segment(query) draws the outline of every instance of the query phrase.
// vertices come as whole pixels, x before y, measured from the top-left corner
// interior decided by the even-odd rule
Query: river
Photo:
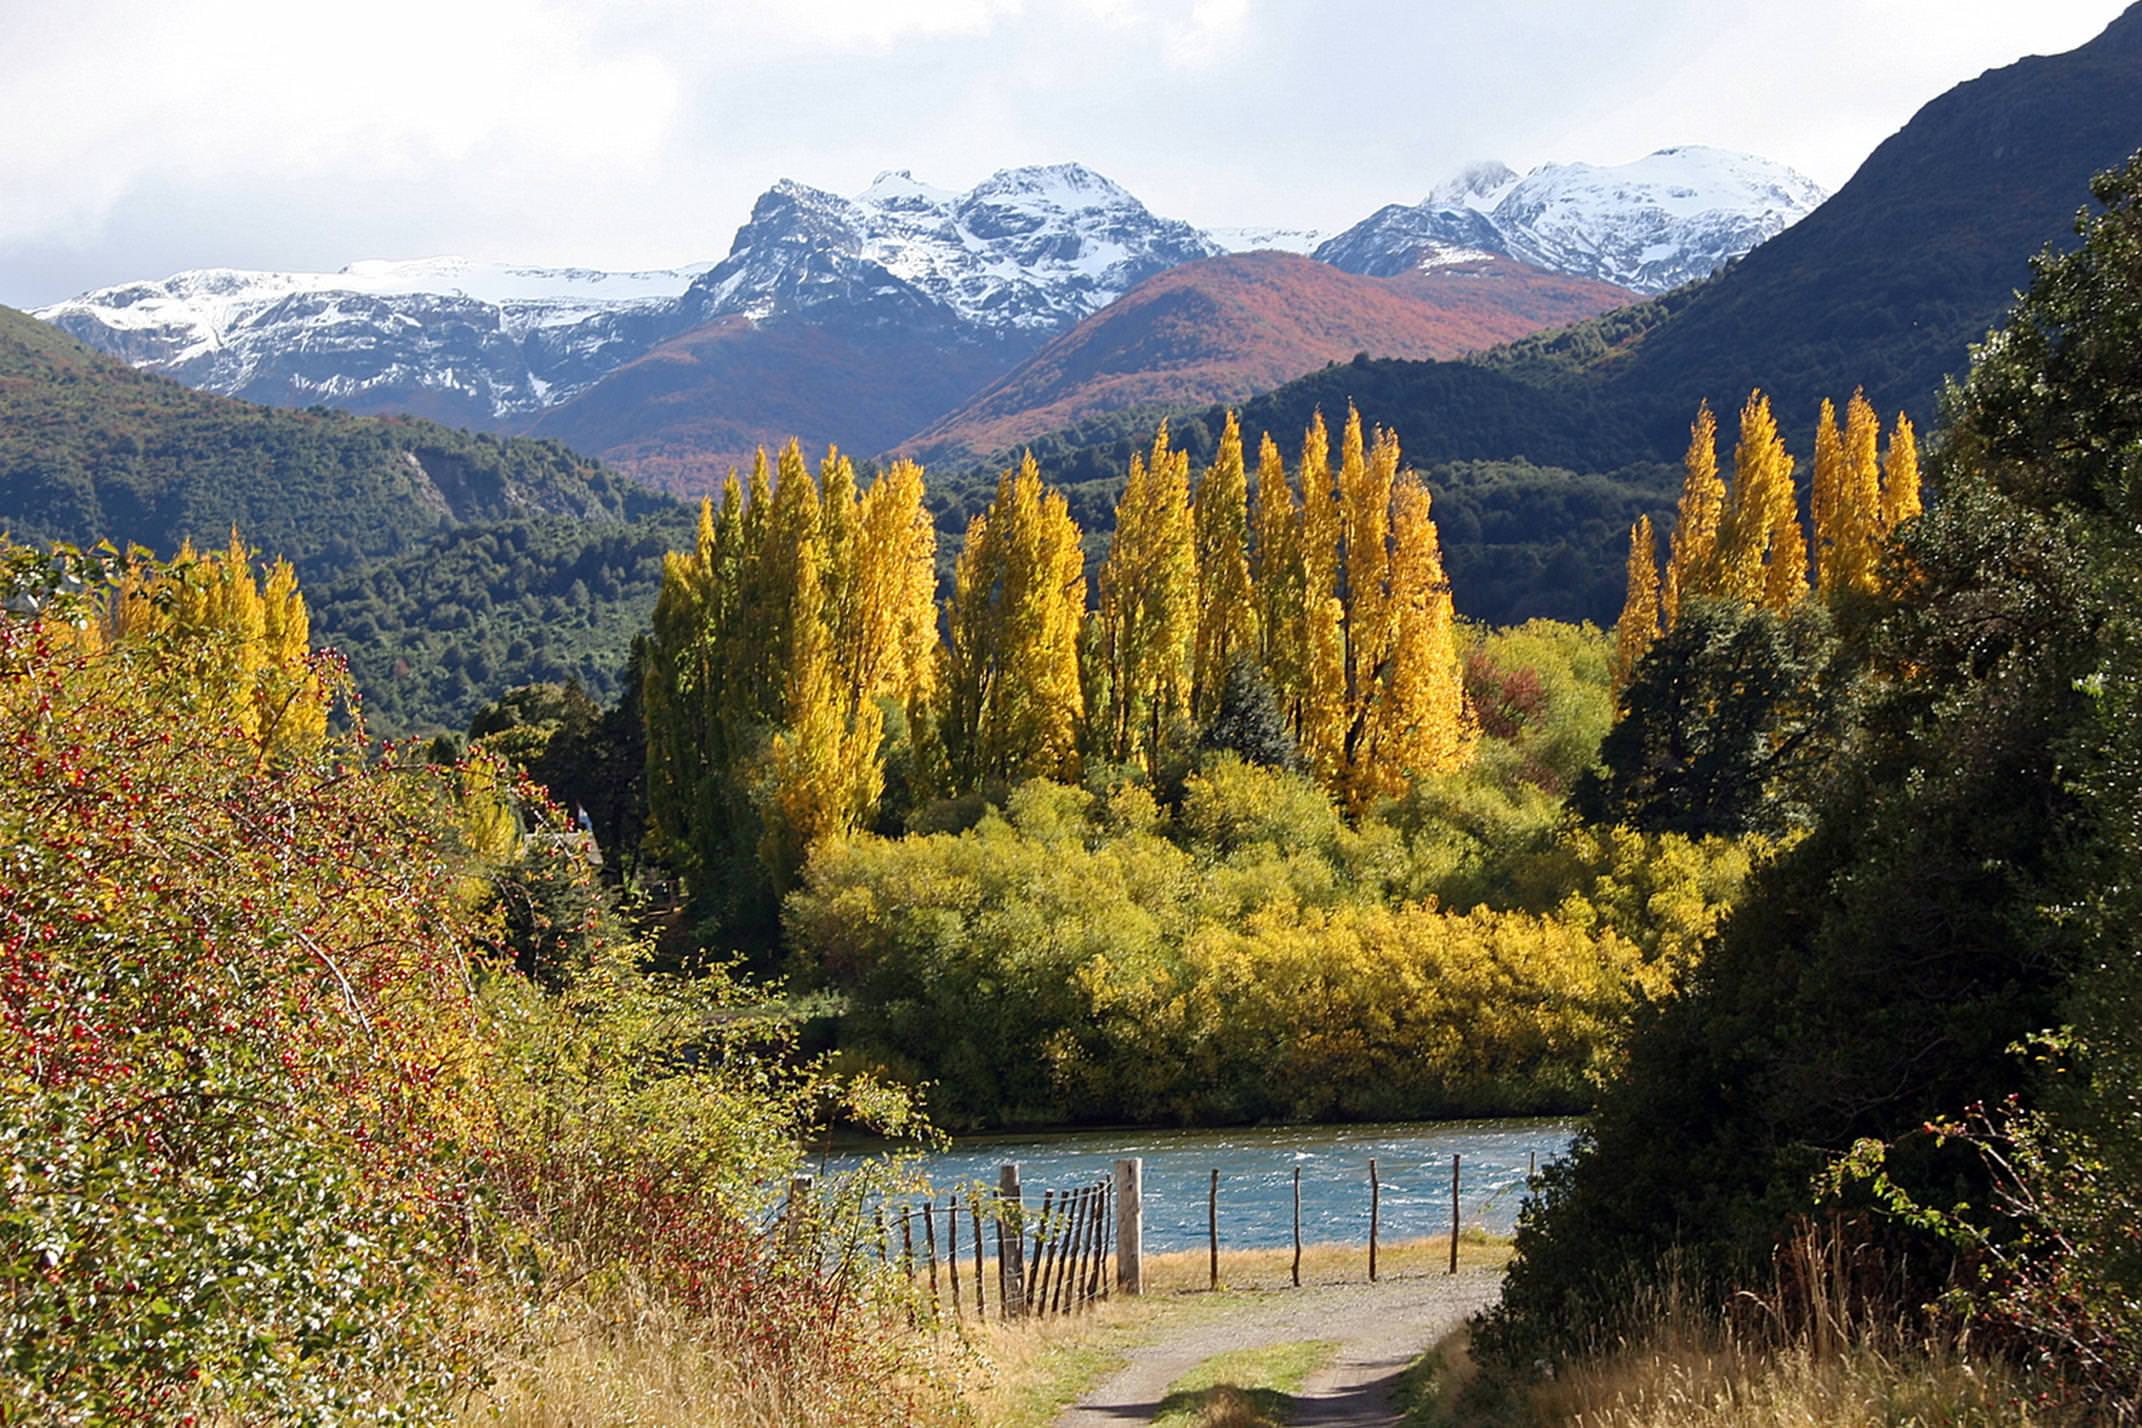
[[[993,1188],[1003,1162],[1018,1163],[1026,1204],[1037,1207],[1043,1192],[1087,1184],[1106,1175],[1117,1157],[1143,1158],[1144,1244],[1156,1254],[1204,1245],[1210,1173],[1219,1169],[1222,1244],[1235,1248],[1277,1247],[1291,1243],[1292,1172],[1301,1169],[1303,1231],[1305,1242],[1366,1242],[1369,1216],[1369,1160],[1376,1159],[1381,1187],[1381,1234],[1387,1241],[1448,1232],[1452,1155],[1459,1155],[1461,1222],[1506,1236],[1515,1225],[1530,1155],[1541,1166],[1566,1154],[1580,1124],[1566,1119],[1509,1119],[1433,1123],[1287,1126],[1210,1130],[1133,1129],[963,1139],[924,1160],[923,1170],[938,1191],[980,1183]],[[837,1171],[856,1157],[835,1156],[831,1168]]]

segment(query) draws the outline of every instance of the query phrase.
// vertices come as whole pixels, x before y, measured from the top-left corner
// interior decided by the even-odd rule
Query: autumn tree
[[[1787,453],[1766,397],[1758,391],[1751,394],[1741,413],[1739,438],[1734,455],[1734,480],[1718,536],[1722,595],[1784,611],[1805,588],[1805,541],[1800,532],[1793,482],[1793,458]],[[1792,567],[1796,550],[1800,568]]]
[[[1900,412],[1891,430],[1881,475],[1882,509],[1884,524],[1890,531],[1923,513],[1923,507],[1915,431],[1908,416]]]
[[[1301,541],[1303,575],[1303,662],[1298,695],[1301,752],[1310,768],[1328,785],[1336,784],[1343,766],[1346,682],[1340,550],[1343,532],[1339,498],[1330,469],[1328,432],[1319,410],[1306,430],[1297,473],[1302,496]]]
[[[1843,445],[1844,467],[1838,516],[1840,529],[1838,573],[1834,588],[1866,594],[1873,592],[1885,528],[1878,456],[1879,420],[1863,393],[1856,390],[1847,407]]]
[[[1196,639],[1193,664],[1192,709],[1200,723],[1210,719],[1218,706],[1222,685],[1236,661],[1257,651],[1257,609],[1248,556],[1249,533],[1247,480],[1238,418],[1229,412],[1214,460],[1198,486],[1193,513],[1196,543]]]
[[[1716,421],[1707,401],[1700,405],[1684,458],[1684,479],[1660,597],[1662,623],[1670,628],[1686,599],[1715,598],[1723,593],[1722,571],[1718,558],[1718,541],[1725,503],[1725,487],[1717,472]]]
[[[1077,734],[1084,712],[1077,646],[1086,593],[1080,537],[1062,494],[1046,490],[1030,453],[1016,469],[1003,472],[991,505],[972,520],[956,566],[949,610],[943,736],[952,782],[970,788],[989,778],[1074,777],[1078,766]]]
[[[1622,611],[1615,627],[1615,648],[1612,680],[1617,691],[1626,686],[1636,667],[1659,635],[1659,580],[1654,533],[1648,516],[1641,516],[1631,528],[1627,570],[1627,593]]]
[[[1845,472],[1844,442],[1838,426],[1834,402],[1824,397],[1819,412],[1815,444],[1811,496],[1811,512],[1814,529],[1814,552],[1818,589],[1828,599],[1836,587],[1841,557],[1838,548],[1842,537],[1839,512],[1844,500]]]
[[[900,462],[863,494],[847,458],[830,449],[815,480],[793,440],[770,468],[762,451],[755,462],[748,494],[732,472],[718,510],[703,502],[695,548],[667,558],[642,673],[649,809],[657,836],[697,890],[728,886],[732,905],[757,905],[787,882],[815,843],[869,823],[884,784],[886,709],[915,710],[930,698],[935,681],[934,534],[924,511],[920,468]]]
[[[173,561],[163,565],[138,555],[127,563],[106,600],[104,615],[81,635],[96,644],[129,638],[170,638],[184,660],[199,714],[215,726],[240,731],[266,757],[314,749],[325,734],[327,711],[320,671],[311,657],[309,615],[292,566],[281,559],[267,567],[265,584],[257,577],[253,554],[234,528],[224,549],[203,554],[186,543]]]
[[[1253,590],[1257,605],[1260,656],[1289,734],[1297,742],[1302,736],[1302,705],[1299,695],[1306,677],[1306,577],[1303,562],[1302,512],[1276,444],[1267,433],[1260,442],[1256,502],[1256,541],[1252,554]]]
[[[1171,450],[1166,423],[1161,424],[1148,460],[1133,456],[1125,489],[1116,509],[1116,526],[1100,576],[1097,651],[1100,668],[1096,750],[1112,762],[1138,762],[1153,771],[1173,732],[1189,718],[1198,623],[1198,579],[1189,495],[1188,454]]]

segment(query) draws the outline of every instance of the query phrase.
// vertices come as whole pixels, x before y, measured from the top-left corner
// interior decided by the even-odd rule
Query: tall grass
[[[2064,1428],[2087,1420],[2057,1407],[2048,1383],[1974,1343],[1966,1331],[1897,1310],[1879,1282],[1878,1258],[1854,1256],[1838,1226],[1804,1225],[1777,1256],[1772,1282],[1760,1292],[1740,1292],[1723,1305],[1707,1301],[1669,1273],[1651,1288],[1634,1291],[1621,1320],[1590,1353],[1560,1361],[1482,1370],[1470,1361],[1463,1336],[1453,1336],[1412,1370],[1418,1396],[1406,1423],[1422,1428],[1531,1428],[1536,1425],[1601,1428],[1930,1428]]]

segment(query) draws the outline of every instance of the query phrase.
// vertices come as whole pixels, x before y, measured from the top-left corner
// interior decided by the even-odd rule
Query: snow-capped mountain
[[[1208,227],[1205,234],[1227,252],[1238,253],[1273,251],[1310,254],[1328,235],[1320,230],[1269,226],[1239,226],[1235,227]]]
[[[1784,165],[1749,155],[1699,145],[1663,149],[1624,165],[1548,164],[1520,177],[1500,162],[1470,165],[1413,207],[1390,205],[1316,248],[1315,256],[1351,272],[1384,276],[1488,253],[1503,254],[1552,271],[1593,278],[1653,294],[1707,275],[1803,217],[1827,196],[1819,186]]]
[[[476,420],[537,409],[587,385],[655,338],[670,311],[704,265],[640,272],[515,266],[440,259],[357,262],[335,273],[293,273],[208,269],[103,289],[42,309],[36,314],[92,345],[200,388],[286,405],[325,403],[363,409],[414,406]]]
[[[1188,223],[1158,218],[1122,187],[1083,166],[1066,164],[1003,170],[963,194],[918,183],[907,170],[886,172],[853,199],[785,180],[761,198],[725,260],[694,285],[684,304],[703,320],[737,313],[758,320],[836,304],[875,310],[888,319],[928,316],[993,332],[1053,333],[1105,306],[1147,276],[1223,249]]]
[[[1793,222],[1823,198],[1819,188],[1780,164],[1719,150],[1684,146],[1616,167],[1548,165],[1522,177],[1498,162],[1469,165],[1415,206],[1391,205],[1335,237],[1288,227],[1205,229],[1155,215],[1120,185],[1076,163],[1004,169],[963,193],[929,186],[904,170],[886,172],[852,198],[784,179],[762,195],[721,262],[641,272],[478,263],[459,259],[356,263],[335,273],[270,273],[208,268],[92,292],[37,313],[94,346],[198,387],[279,405],[330,404],[362,411],[410,411],[479,426],[523,429],[658,347],[705,327],[837,329],[875,352],[962,351],[959,369],[998,374],[1154,275],[1195,259],[1270,248],[1309,254],[1351,273],[1384,278],[1494,257],[1649,292],[1700,277]],[[765,375],[760,357],[730,352],[728,382],[740,392]],[[781,346],[793,363],[806,349],[794,332]]]
[[[564,401],[655,345],[696,325],[731,316],[759,323],[786,317],[903,324],[1027,348],[1093,313],[1149,275],[1224,249],[1188,223],[1156,217],[1119,185],[1080,165],[1003,169],[964,194],[930,187],[904,171],[888,172],[852,199],[784,179],[761,197],[723,262],[646,272],[524,267],[453,259],[355,263],[337,273],[273,273],[211,268],[97,290],[37,312],[84,342],[197,387],[281,405],[324,403],[364,410],[410,409],[480,424],[506,422]]]

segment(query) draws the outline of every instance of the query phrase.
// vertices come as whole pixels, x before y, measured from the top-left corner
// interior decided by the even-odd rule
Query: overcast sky
[[[357,258],[439,255],[627,268],[719,259],[758,193],[781,176],[851,193],[888,168],[961,189],[1010,164],[1080,160],[1124,184],[1158,213],[1207,225],[1345,226],[1388,201],[1414,201],[1465,160],[1618,162],[1690,141],[1746,150],[1784,161],[1832,189],[1926,100],[1985,69],[2083,43],[2125,7],[2116,0],[1184,0],[639,0],[0,0],[0,302],[28,306],[108,283],[203,265],[330,270]]]

